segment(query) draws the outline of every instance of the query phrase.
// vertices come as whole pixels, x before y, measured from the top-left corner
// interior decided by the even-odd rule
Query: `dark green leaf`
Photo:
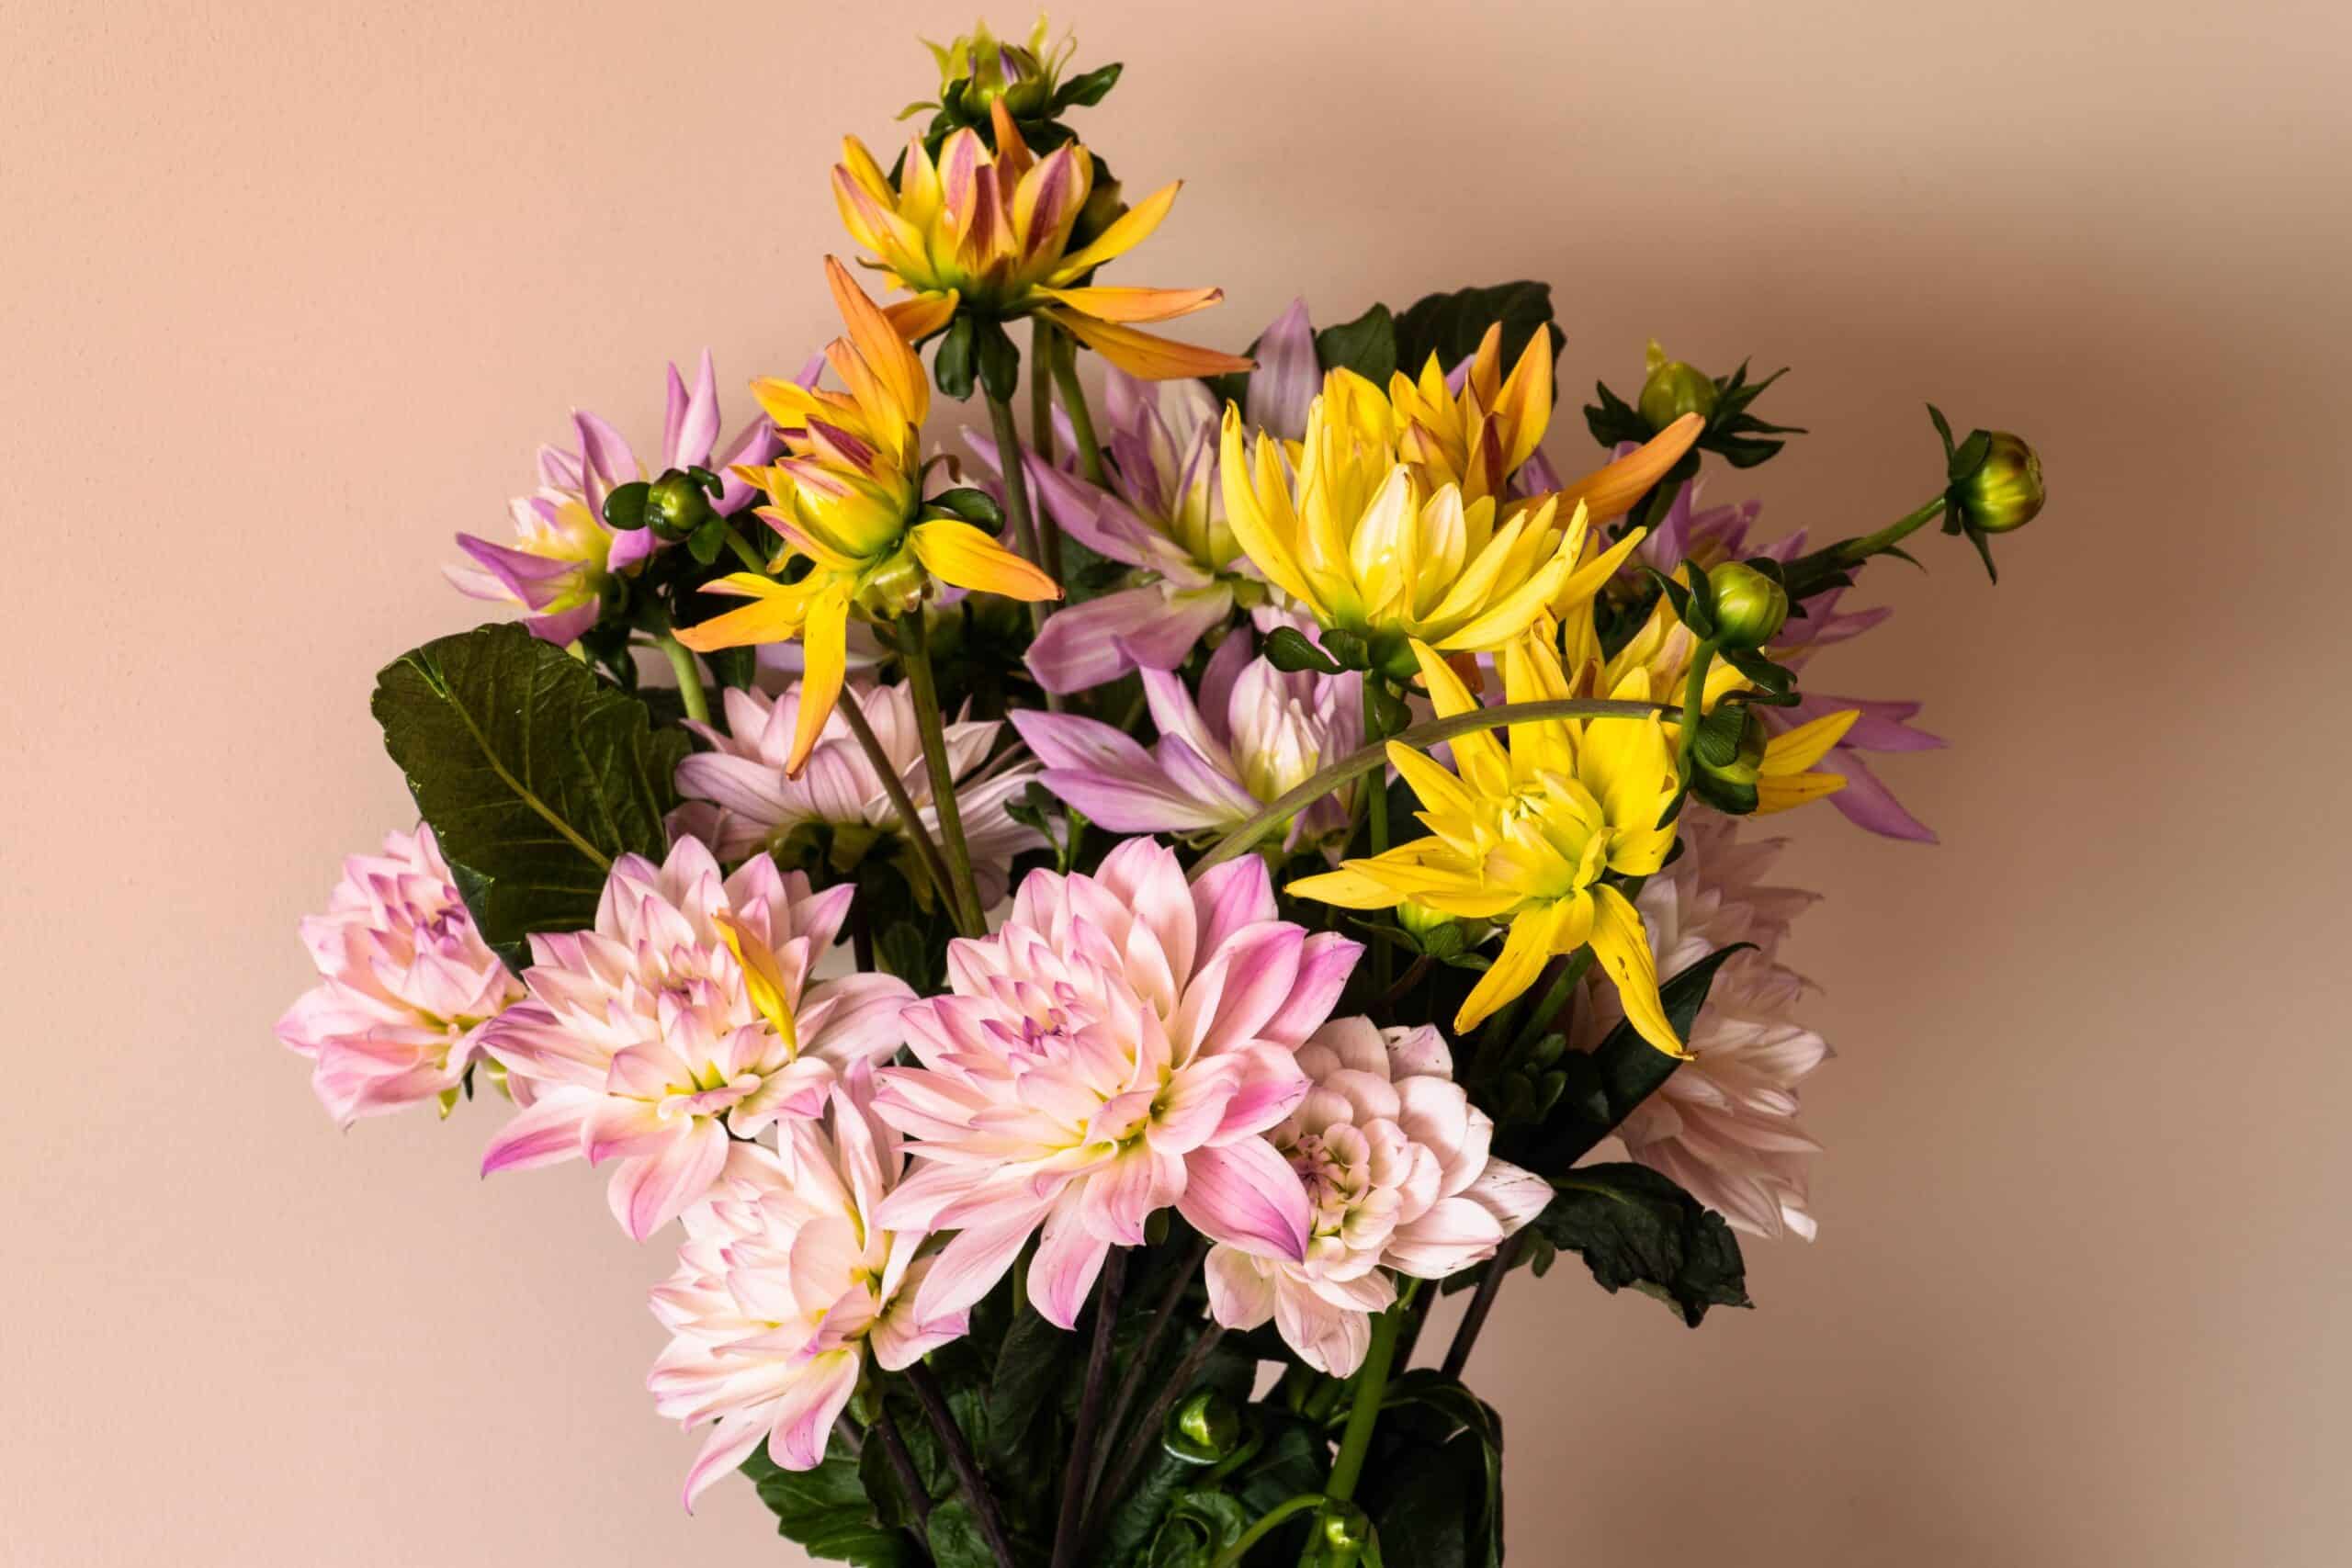
[[[922,1559],[904,1535],[880,1525],[868,1500],[857,1463],[836,1444],[814,1471],[786,1471],[769,1461],[763,1445],[741,1467],[754,1482],[760,1498],[777,1517],[779,1533],[817,1558],[850,1563],[855,1568],[920,1568]]]
[[[1385,389],[1398,364],[1396,321],[1386,305],[1376,303],[1355,320],[1320,330],[1314,335],[1318,367],[1325,371],[1346,367]]]
[[[1056,93],[1054,101],[1057,110],[1075,107],[1090,107],[1099,104],[1117,82],[1123,69],[1122,62],[1112,62],[1073,77],[1062,84]]]
[[[1010,401],[1018,388],[1021,369],[1020,352],[1001,322],[991,320],[978,321],[974,332],[975,354],[979,378],[989,398],[1001,401]]]
[[[1087,1343],[1084,1337],[1060,1328],[1034,1310],[1022,1310],[1014,1319],[998,1352],[988,1394],[989,1464],[991,1469],[1017,1469],[1041,1414],[1052,1407],[1060,1392],[1082,1372]]]
[[[1206,1568],[1217,1551],[1231,1545],[1249,1528],[1252,1517],[1240,1501],[1227,1493],[1213,1489],[1196,1489],[1182,1494],[1167,1512],[1144,1562],[1146,1568]]]
[[[379,672],[371,707],[423,816],[432,826],[486,941],[514,963],[527,932],[576,930],[591,924],[610,862],[626,852],[662,858],[669,843],[662,818],[675,799],[672,777],[690,745],[680,730],[653,730],[644,704],[600,681],[586,666],[514,623],[436,639],[403,655]]]
[[[929,504],[942,508],[960,519],[992,532],[1002,527],[1004,515],[999,502],[985,491],[973,487],[958,487],[943,491],[930,498]]]
[[[1582,1257],[1598,1282],[1612,1292],[1630,1285],[1666,1302],[1694,1327],[1712,1305],[1748,1307],[1740,1247],[1722,1215],[1704,1208],[1671,1179],[1641,1165],[1619,1163],[1579,1168],[1555,1181],[1556,1194],[1535,1224],[1547,1242]]]
[[[1295,626],[1284,625],[1276,628],[1268,637],[1261,654],[1277,669],[1285,671],[1308,671],[1325,674],[1338,674],[1342,667]]]
[[[927,1524],[927,1543],[936,1568],[996,1568],[996,1560],[970,1508],[960,1499],[944,1502],[934,1508]]]
[[[959,311],[940,341],[934,355],[933,369],[934,382],[943,395],[959,401],[968,400],[974,389],[977,371],[974,318]]]
[[[1418,301],[1396,318],[1395,330],[1397,367],[1416,378],[1432,355],[1445,372],[1474,353],[1489,326],[1501,323],[1501,356],[1506,371],[1516,363],[1526,344],[1539,330],[1549,333],[1555,356],[1565,339],[1555,324],[1549,284],[1530,280],[1430,295]]]

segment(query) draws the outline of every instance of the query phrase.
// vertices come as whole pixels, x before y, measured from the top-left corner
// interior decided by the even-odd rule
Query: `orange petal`
[[[1040,288],[1035,291],[1090,318],[1110,322],[1146,322],[1170,320],[1222,302],[1221,288],[1173,289],[1130,287],[1102,286],[1068,289]]]
[[[909,425],[920,425],[927,410],[927,386],[921,363],[888,317],[877,307],[836,257],[826,257],[828,281],[852,342],[872,373],[899,407],[896,411]]]
[[[951,290],[942,294],[925,294],[885,307],[883,312],[901,338],[910,344],[918,343],[944,329],[952,319],[959,302],[959,293]]]
[[[1253,360],[1174,341],[1130,328],[1082,316],[1072,310],[1057,308],[1042,312],[1080,342],[1102,355],[1107,361],[1142,380],[1162,380],[1205,377],[1253,369]]]
[[[1654,486],[1689,450],[1704,428],[1701,416],[1690,412],[1679,419],[1639,449],[1565,487],[1559,493],[1564,510],[1580,500],[1586,504],[1590,521],[1596,524],[1622,516],[1637,499]]]
[[[1042,570],[996,543],[983,531],[968,524],[944,518],[919,524],[909,536],[917,560],[933,575],[956,586],[1025,601],[1057,600],[1063,596],[1061,588]]]

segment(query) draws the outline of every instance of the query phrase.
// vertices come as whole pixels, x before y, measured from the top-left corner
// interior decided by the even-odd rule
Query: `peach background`
[[[1822,675],[1862,692],[1920,695],[1953,750],[1887,769],[1945,840],[1932,851],[1869,840],[1824,810],[1795,820],[1790,874],[1828,894],[1796,945],[1841,1058],[1815,1081],[1822,1241],[1752,1247],[1755,1311],[1686,1334],[1649,1302],[1604,1297],[1571,1275],[1509,1292],[1476,1367],[1510,1422],[1518,1562],[2316,1565],[2343,1561],[2347,1432],[2344,831],[2344,721],[2346,28],[2335,6],[2041,1],[1436,7],[1210,1],[1085,8],[1084,59],[1130,62],[1114,104],[1082,121],[1133,183],[1193,182],[1133,278],[1229,289],[1202,334],[1237,345],[1300,289],[1328,320],[1467,280],[1546,276],[1562,299],[1567,386],[1631,382],[1649,333],[1700,362],[1798,366],[1772,409],[1815,429],[1759,479],[1774,523],[1854,531],[1907,509],[1936,472],[1920,400],[2030,433],[2047,452],[2056,499],[1990,591],[1956,546],[1871,582],[1903,615]],[[0,945],[10,1018],[0,1135],[12,1238],[0,1276],[0,1559],[15,1566],[790,1562],[743,1488],[682,1517],[673,1494],[690,1447],[642,1394],[662,1249],[623,1244],[582,1171],[476,1181],[485,1111],[331,1130],[269,1024],[306,979],[291,922],[322,897],[338,857],[409,817],[365,706],[379,662],[472,616],[436,576],[454,528],[493,528],[572,400],[658,430],[660,365],[713,344],[727,381],[797,364],[831,331],[816,261],[841,244],[823,180],[840,130],[883,140],[966,6],[165,5],[17,0],[0,15],[0,328],[12,677],[0,690]]]

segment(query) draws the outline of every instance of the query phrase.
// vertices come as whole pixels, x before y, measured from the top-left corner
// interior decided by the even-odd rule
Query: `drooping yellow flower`
[[[1611,658],[1602,658],[1589,602],[1575,608],[1564,624],[1566,669],[1583,673],[1579,683],[1588,691],[1613,691],[1637,675],[1646,679],[1651,690],[1679,703],[1698,640],[1661,594],[1645,623]],[[1835,793],[1849,782],[1841,773],[1810,771],[1844,736],[1860,716],[1860,709],[1834,712],[1772,737],[1767,743],[1757,784],[1758,815],[1791,809]],[[1753,690],[1753,682],[1728,663],[1717,659],[1709,668],[1702,701],[1702,711],[1713,712],[1724,696]],[[1679,743],[1679,726],[1669,721],[1665,729]],[[1676,581],[1688,582],[1687,570],[1678,568]]]
[[[827,359],[848,390],[838,393],[771,378],[754,382],[753,392],[776,425],[786,453],[770,467],[737,470],[765,491],[771,503],[758,511],[785,541],[767,575],[741,571],[708,583],[707,591],[750,598],[752,604],[676,633],[681,642],[698,651],[802,638],[806,670],[788,773],[798,773],[835,705],[846,669],[846,621],[854,610],[877,621],[906,613],[920,603],[929,581],[1032,601],[1059,598],[1061,590],[1048,576],[967,523],[944,517],[922,519],[922,425],[928,411],[928,389],[922,365],[904,339],[836,259],[827,258],[829,281],[848,331],[826,348]],[[801,558],[808,569],[787,581],[778,578]]]
[[[1128,373],[1147,380],[1210,376],[1251,368],[1251,361],[1140,332],[1135,324],[1174,319],[1221,301],[1221,288],[1166,289],[1091,285],[1083,281],[1094,269],[1141,243],[1165,218],[1181,186],[1171,183],[1112,220],[1091,243],[1072,251],[1071,233],[1092,191],[1092,155],[1075,140],[1036,159],[1001,99],[990,106],[995,152],[969,127],[948,135],[935,161],[918,140],[910,142],[896,186],[857,138],[845,138],[843,160],[833,171],[833,187],[844,226],[894,283],[916,297],[890,307],[890,316],[909,340],[918,340],[946,326],[962,301],[1000,318],[1041,314]]]
[[[1398,371],[1386,392],[1351,370],[1332,370],[1309,412],[1305,441],[1293,448],[1261,432],[1252,451],[1237,408],[1227,410],[1220,465],[1228,523],[1238,544],[1267,579],[1306,608],[1323,626],[1363,637],[1374,667],[1409,679],[1415,638],[1444,652],[1495,651],[1523,632],[1539,615],[1589,599],[1641,540],[1641,529],[1602,549],[1590,526],[1611,513],[1593,510],[1594,498],[1623,508],[1647,482],[1618,500],[1629,471],[1664,472],[1697,434],[1681,427],[1562,493],[1507,500],[1507,481],[1537,448],[1552,412],[1549,342],[1534,336],[1507,379],[1500,375],[1499,326],[1484,338],[1459,393],[1450,392],[1433,355],[1417,380]]]
[[[1509,726],[1507,741],[1483,731],[1453,739],[1454,770],[1394,741],[1387,754],[1423,804],[1419,817],[1431,835],[1291,885],[1289,892],[1351,908],[1389,908],[1408,899],[1442,914],[1509,923],[1504,946],[1454,1018],[1457,1032],[1472,1028],[1533,984],[1550,960],[1589,945],[1620,993],[1627,1017],[1645,1040],[1670,1055],[1683,1053],[1660,999],[1657,972],[1638,910],[1603,874],[1646,875],[1661,866],[1674,841],[1674,829],[1658,823],[1678,787],[1674,753],[1663,725],[1654,717],[1546,721]],[[1544,627],[1506,646],[1499,660],[1508,702],[1532,702],[1568,696],[1572,691]],[[1473,712],[1477,702],[1436,651],[1418,640],[1412,647],[1438,716]],[[1651,701],[1647,677],[1636,671],[1611,696]]]

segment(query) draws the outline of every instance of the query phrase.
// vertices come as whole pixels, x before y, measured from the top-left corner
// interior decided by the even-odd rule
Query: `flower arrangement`
[[[1501,1562],[1500,1425],[1463,1375],[1498,1291],[1573,1252],[1603,1287],[1656,1296],[1690,1324],[1747,1303],[1740,1237],[1812,1236],[1802,1084],[1829,1055],[1780,944],[1810,895],[1768,880],[1781,846],[1741,819],[1824,803],[1873,833],[1931,841],[1864,758],[1934,747],[1914,704],[1815,691],[1814,659],[1887,617],[1842,604],[1862,570],[1933,522],[1980,553],[2041,509],[2040,460],[2016,435],[1936,423],[1945,461],[1927,502],[1881,529],[1822,544],[1758,537],[1758,508],[1703,496],[1801,433],[1755,412],[1779,376],[1711,375],[1654,349],[1633,398],[1598,388],[1586,465],[1549,454],[1562,338],[1541,283],[1463,288],[1317,330],[1300,302],[1234,355],[1144,330],[1217,304],[1220,291],[1102,282],[1171,212],[1173,183],[1136,202],[1067,120],[1113,91],[1118,65],[1079,73],[1043,24],[1020,45],[979,30],[944,48],[928,123],[888,168],[851,137],[831,181],[856,263],[824,262],[843,333],[796,375],[751,383],[761,417],[724,442],[713,360],[671,376],[658,468],[601,418],[576,415],[577,450],[544,450],[507,543],[460,535],[457,587],[525,615],[423,644],[385,667],[373,706],[423,821],[358,857],[302,935],[321,977],[278,1025],[335,1119],[503,1102],[484,1172],[585,1160],[630,1239],[677,1248],[677,1270],[654,1293],[653,1406],[695,1433],[685,1501],[739,1472],[812,1556],[854,1563],[978,1568]],[[948,440],[933,394],[985,404],[987,426]],[[1419,1353],[1435,1300],[1469,1295],[1452,1343]]]

